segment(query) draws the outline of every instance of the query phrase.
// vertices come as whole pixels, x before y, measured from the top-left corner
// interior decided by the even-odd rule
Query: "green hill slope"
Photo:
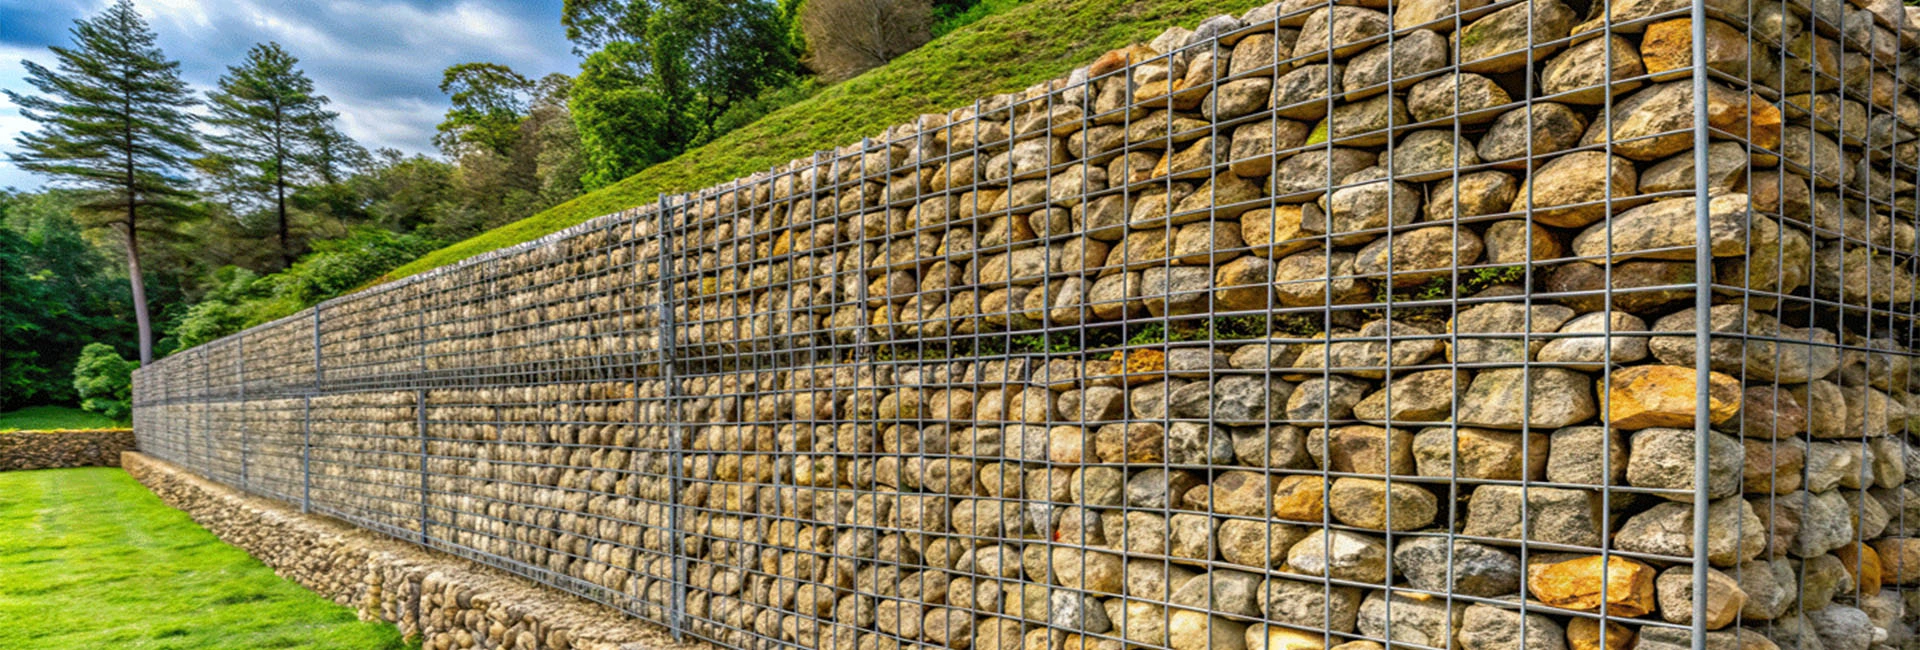
[[[545,235],[595,217],[655,201],[658,194],[695,191],[824,150],[848,144],[924,113],[943,112],[993,94],[1023,89],[1037,82],[1062,75],[1110,50],[1133,42],[1145,42],[1171,25],[1191,27],[1206,17],[1223,13],[1239,14],[1265,0],[1035,0],[957,30],[883,66],[779,110],[706,145],[649,168],[615,184],[429,254],[389,273],[382,281],[401,278]]]

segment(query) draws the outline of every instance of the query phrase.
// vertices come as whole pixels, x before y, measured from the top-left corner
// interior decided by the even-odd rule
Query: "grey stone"
[[[1583,374],[1565,369],[1536,367],[1532,368],[1504,368],[1482,371],[1476,374],[1455,418],[1459,424],[1497,429],[1558,428],[1590,420],[1597,411],[1590,379]]]
[[[1664,502],[1628,519],[1613,538],[1615,546],[1621,550],[1682,558],[1691,557],[1693,552],[1693,503]],[[1709,520],[1708,559],[1715,566],[1730,567],[1754,558],[1765,548],[1766,540],[1762,522],[1746,499],[1734,497],[1710,503],[1708,514]]]
[[[1656,427],[1636,431],[1631,438],[1631,452],[1626,473],[1628,483],[1637,487],[1686,491],[1682,493],[1661,493],[1662,498],[1683,502],[1692,502],[1694,488],[1696,436],[1694,430]],[[1707,435],[1709,445],[1707,498],[1717,499],[1738,494],[1741,490],[1745,450],[1736,438],[1710,431]]]
[[[1558,331],[1559,335],[1584,334],[1589,336],[1555,338],[1542,346],[1536,356],[1538,361],[1565,365],[1588,372],[1596,372],[1609,363],[1616,366],[1639,362],[1649,356],[1648,337],[1643,335],[1648,329],[1646,322],[1637,316],[1622,311],[1585,313],[1565,322]]]
[[[1524,489],[1525,531],[1522,520],[1523,487],[1504,485],[1482,485],[1475,488],[1468,503],[1466,521],[1462,532],[1469,536],[1492,537],[1598,548],[1600,541],[1600,528],[1605,521],[1598,494],[1587,490],[1534,487]]]
[[[1518,557],[1503,550],[1471,541],[1457,540],[1452,543],[1450,555],[1447,540],[1437,537],[1416,537],[1399,542],[1393,553],[1395,567],[1414,588],[1433,592],[1456,593],[1489,598],[1504,596],[1519,592],[1522,570]]]
[[[1360,607],[1356,627],[1361,634],[1375,638],[1391,638],[1400,643],[1444,649],[1454,647],[1455,634],[1460,630],[1466,603],[1453,603],[1450,608],[1448,600],[1419,597],[1397,593],[1389,597],[1386,591],[1370,591]]]
[[[1287,555],[1287,565],[1295,571],[1304,574],[1372,584],[1385,584],[1387,580],[1387,549],[1382,542],[1371,536],[1343,530],[1329,530],[1324,534],[1310,534],[1290,548]]]
[[[1319,629],[1323,627],[1338,633],[1351,633],[1354,628],[1363,592],[1358,587],[1332,586],[1277,577],[1266,579],[1265,587],[1260,593],[1260,612],[1272,621],[1296,626]]]
[[[1424,122],[1457,116],[1465,124],[1480,124],[1495,120],[1501,114],[1496,110],[1513,102],[1512,98],[1501,86],[1484,76],[1468,73],[1444,74],[1418,82],[1408,91],[1408,108],[1414,119]]]
[[[1586,121],[1579,113],[1562,104],[1550,102],[1536,102],[1501,113],[1486,133],[1481,136],[1478,147],[1479,157],[1485,162],[1515,169],[1528,169],[1530,155],[1537,159],[1576,146],[1586,126]]]
[[[1552,58],[1540,72],[1541,91],[1556,101],[1577,104],[1600,104],[1610,96],[1635,90],[1644,83],[1637,79],[1646,72],[1638,49],[1632,41],[1617,35],[1610,35],[1604,39],[1590,39],[1576,44]],[[1609,51],[1613,62],[1608,65]],[[1607,88],[1608,80],[1612,80],[1611,88]]]
[[[1549,617],[1535,613],[1522,614],[1518,611],[1483,603],[1475,603],[1465,607],[1458,633],[1459,646],[1464,650],[1566,650],[1567,642],[1564,629]]]
[[[1570,8],[1558,0],[1531,0],[1525,4],[1511,6],[1486,15],[1463,27],[1455,37],[1457,60],[1464,71],[1480,73],[1503,73],[1520,69],[1557,51],[1558,45],[1546,45],[1568,36],[1578,18]]]

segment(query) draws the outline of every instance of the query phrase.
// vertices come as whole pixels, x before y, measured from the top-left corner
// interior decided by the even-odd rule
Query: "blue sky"
[[[253,43],[275,40],[300,59],[321,92],[332,98],[346,132],[370,148],[391,147],[410,152],[434,152],[430,139],[447,105],[437,87],[443,68],[470,60],[504,63],[532,79],[553,72],[576,73],[578,63],[560,25],[560,0],[133,0],[156,31],[165,54],[182,63],[183,75],[201,93],[212,87],[228,66],[238,63]],[[0,88],[30,93],[20,60],[51,61],[47,46],[69,43],[68,29],[75,19],[94,15],[113,0],[0,0]],[[14,136],[35,126],[0,96],[0,151],[12,151]],[[0,187],[34,188],[43,181],[15,167],[0,154]]]

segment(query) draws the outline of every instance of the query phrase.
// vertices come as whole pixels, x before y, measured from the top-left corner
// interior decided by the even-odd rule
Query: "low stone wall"
[[[424,650],[463,648],[622,650],[691,650],[708,646],[677,643],[651,627],[605,607],[524,582],[470,562],[427,551],[268,500],[246,496],[230,488],[201,479],[175,465],[132,451],[121,454],[120,465],[169,505],[183,511],[214,534],[270,566],[279,575],[359,612],[362,619],[389,621],[410,637],[422,637]]]
[[[135,450],[135,437],[132,429],[105,429],[101,430],[75,430],[29,431],[0,433],[0,471],[26,470],[94,466],[119,466],[121,453]]]

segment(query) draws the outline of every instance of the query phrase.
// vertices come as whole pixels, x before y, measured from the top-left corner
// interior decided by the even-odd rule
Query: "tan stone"
[[[1832,551],[1853,578],[1861,594],[1870,597],[1879,594],[1883,581],[1882,568],[1879,555],[1871,546],[1858,542],[1853,542]]]
[[[1584,611],[1597,611],[1601,608],[1603,583],[1608,615],[1639,616],[1655,611],[1656,605],[1654,586],[1655,570],[1646,564],[1619,556],[1606,557],[1595,555],[1556,563],[1543,568],[1529,580],[1529,591],[1537,598],[1551,606]]]
[[[1323,520],[1325,510],[1324,485],[1322,477],[1310,475],[1287,475],[1276,481],[1273,504],[1274,516],[1281,519],[1296,521],[1319,522]]]
[[[1603,410],[1608,425],[1624,429],[1640,429],[1652,427],[1690,427],[1694,425],[1697,402],[1697,374],[1694,368],[1665,365],[1646,365],[1626,368],[1613,372],[1605,391],[1606,399]],[[1722,373],[1712,372],[1709,376],[1709,419],[1716,425],[1738,415],[1741,399],[1741,386],[1739,381]]]
[[[1606,623],[1604,646],[1602,644],[1600,623],[1594,619],[1575,617],[1570,620],[1566,629],[1566,634],[1569,650],[1625,650],[1633,646],[1636,633],[1630,628],[1610,621]]]
[[[1692,66],[1692,23],[1690,18],[1680,18],[1648,24],[1640,48],[1645,67],[1656,81],[1664,81],[1685,73],[1661,74],[1675,71],[1690,70]],[[1708,67],[1738,76],[1745,74],[1749,61],[1748,36],[1736,28],[1721,21],[1709,19],[1705,24],[1706,44],[1706,62]]]

